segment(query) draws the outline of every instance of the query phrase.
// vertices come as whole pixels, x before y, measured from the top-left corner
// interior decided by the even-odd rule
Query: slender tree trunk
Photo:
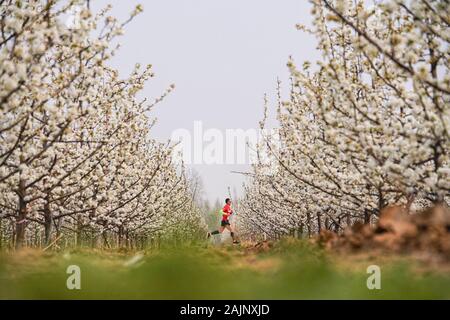
[[[76,240],[75,242],[77,247],[79,247],[81,246],[81,242],[82,226],[81,221],[79,217],[77,217],[77,221],[76,236]]]
[[[118,247],[121,248],[122,248],[123,244],[123,232],[124,234],[123,226],[120,226],[118,232]]]
[[[338,224],[335,224],[334,228],[334,232],[338,233],[337,232],[339,231],[339,227],[341,224],[341,220],[342,220],[340,216],[338,219]]]
[[[321,221],[321,215],[319,214],[317,214],[318,231],[318,233],[320,233],[322,228]]]
[[[370,222],[370,216],[371,216],[370,212],[366,209],[364,211],[364,224],[369,224]]]
[[[1,218],[0,221],[0,252],[3,248],[3,223],[2,225],[3,220]]]
[[[406,212],[408,212],[409,214],[412,205],[416,197],[416,195],[414,194],[409,194],[407,198],[407,202],[405,206]]]
[[[379,195],[378,196],[378,215],[385,206],[386,205],[382,190],[381,191],[381,186],[378,190]]]
[[[61,234],[61,227],[63,223],[64,219],[64,217],[60,217],[62,218],[59,218],[55,221],[54,217],[53,220],[52,218],[54,226],[56,230],[56,238],[59,238]]]
[[[308,235],[308,237],[311,237],[312,233],[311,226],[311,220],[310,213],[308,212],[306,213],[307,219]]]
[[[11,249],[15,247],[16,235],[16,224],[15,226],[16,221],[15,218],[14,220],[10,220],[11,224],[12,235],[10,239],[9,248]]]
[[[95,248],[97,245],[97,236],[96,238],[95,234],[93,230],[91,233],[91,248]]]
[[[24,199],[25,197],[25,181],[20,179],[18,192],[19,198],[19,210],[18,215],[16,219],[16,241],[15,245],[16,249],[22,248],[25,244],[26,221],[27,213],[27,204]]]
[[[45,239],[45,244],[46,246],[50,244],[51,240],[51,236],[53,224],[53,218],[52,214],[50,210],[50,206],[47,198],[47,200],[44,206],[44,219]]]
[[[326,217],[325,222],[325,228],[326,230],[330,230],[331,228],[331,226],[330,221],[328,217]]]
[[[102,231],[102,236],[104,241],[104,245],[106,248],[110,248],[110,245],[108,241],[107,234],[105,231],[103,233]]]

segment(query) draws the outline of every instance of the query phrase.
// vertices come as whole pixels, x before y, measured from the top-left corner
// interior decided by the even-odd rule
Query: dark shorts
[[[224,227],[231,224],[230,223],[228,220],[222,220],[221,222],[221,226]]]

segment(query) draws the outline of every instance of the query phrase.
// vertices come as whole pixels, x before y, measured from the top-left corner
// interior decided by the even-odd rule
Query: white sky
[[[263,113],[263,96],[265,92],[273,102],[277,76],[282,80],[287,91],[289,74],[286,65],[290,54],[299,66],[305,59],[313,62],[318,59],[313,37],[295,29],[295,23],[311,25],[310,3],[306,0],[157,0],[144,1],[93,0],[91,6],[96,11],[108,4],[113,4],[112,15],[124,20],[139,2],[143,5],[145,11],[126,27],[125,34],[120,41],[122,47],[113,61],[113,65],[124,75],[128,74],[136,62],[143,64],[151,63],[156,76],[146,86],[143,96],[156,97],[173,82],[176,86],[175,91],[163,102],[157,106],[153,115],[158,117],[158,122],[152,134],[159,139],[169,139],[173,130],[181,128],[193,130],[195,120],[202,120],[204,129],[215,128],[222,130],[229,128],[257,128]],[[244,177],[229,172],[233,170],[243,171],[248,170],[248,165],[216,165],[195,165],[194,169],[202,176],[205,192],[204,197],[213,201],[227,197],[227,186],[240,190]]]

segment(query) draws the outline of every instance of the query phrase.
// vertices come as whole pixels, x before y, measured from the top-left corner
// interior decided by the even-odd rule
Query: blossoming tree
[[[54,236],[58,237],[64,232],[76,235],[75,241],[79,242],[82,233],[87,230],[103,237],[108,244],[108,235],[115,234],[120,245],[124,236],[128,239],[138,233],[148,234],[180,222],[201,227],[197,213],[187,214],[181,209],[190,199],[186,178],[180,167],[172,162],[172,143],[160,143],[150,138],[150,130],[153,122],[148,115],[154,105],[166,97],[173,88],[172,86],[153,102],[136,98],[137,94],[152,75],[151,66],[142,69],[138,64],[128,78],[120,78],[117,71],[109,66],[108,61],[118,48],[110,46],[114,39],[123,33],[123,27],[143,9],[138,5],[127,21],[121,22],[108,15],[110,7],[96,14],[89,9],[89,1],[3,1],[1,5],[0,30],[0,193],[0,214],[2,238],[7,233],[14,241],[17,248],[23,246],[27,240],[26,229],[44,230],[44,243],[49,244]],[[63,23],[68,14],[74,11],[78,12],[77,22],[69,26]]]
[[[357,219],[367,223],[376,218],[382,208],[390,203],[403,203],[408,207],[446,201],[450,191],[449,150],[449,113],[450,83],[449,60],[449,8],[445,1],[415,1],[387,0],[368,5],[366,1],[328,0],[313,0],[313,31],[302,26],[298,27],[315,35],[322,58],[315,67],[306,62],[299,69],[292,60],[288,63],[293,83],[288,100],[279,102],[277,110],[279,125],[279,142],[277,146],[267,137],[265,151],[275,164],[269,174],[263,172],[264,163],[254,164],[253,176],[244,199],[244,218],[241,222],[244,229],[252,228],[253,223],[262,225],[272,233],[283,234],[304,222],[314,231],[320,231],[321,227],[337,230]],[[278,221],[282,225],[271,228],[271,220]],[[265,210],[258,209],[262,202],[269,207]],[[278,205],[271,203],[272,198],[277,199]],[[309,224],[313,216],[315,225]],[[295,222],[285,218],[290,215]]]

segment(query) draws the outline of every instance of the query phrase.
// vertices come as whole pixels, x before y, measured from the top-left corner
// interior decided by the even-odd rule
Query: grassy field
[[[414,299],[450,299],[450,275],[446,270],[432,271],[408,258],[331,256],[302,242],[292,241],[282,241],[269,250],[263,252],[243,247],[198,245],[182,248],[167,248],[142,252],[115,252],[87,250],[76,250],[60,253],[47,253],[31,250],[0,256],[0,299],[24,298],[29,299],[320,299]],[[371,264],[378,264],[381,269],[381,290],[368,290],[366,283],[368,275],[365,269]],[[81,290],[70,290],[66,288],[67,272],[68,265],[78,265],[81,271]]]

